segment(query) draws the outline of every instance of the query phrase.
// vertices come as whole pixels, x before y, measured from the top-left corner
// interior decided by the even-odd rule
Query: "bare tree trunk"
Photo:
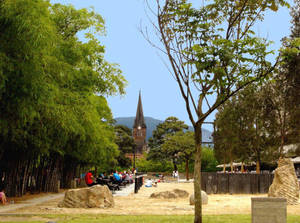
[[[260,162],[261,161],[257,160],[256,165],[256,173],[259,174],[260,172]]]
[[[241,172],[244,173],[245,172],[244,169],[244,163],[242,161],[241,168]]]
[[[195,140],[196,150],[195,159],[194,178],[194,188],[195,208],[195,214],[194,223],[202,223],[202,208],[201,189],[201,166],[202,146],[201,144],[202,140],[202,133],[201,126],[202,128],[202,123],[198,123],[194,126],[195,134]]]

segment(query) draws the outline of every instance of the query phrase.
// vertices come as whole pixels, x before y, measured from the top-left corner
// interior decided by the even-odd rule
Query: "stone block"
[[[112,194],[112,193],[107,186],[96,185],[94,186],[85,188],[77,189],[71,189],[67,191],[66,190],[65,196],[63,201],[58,204],[59,207],[72,208],[103,208],[114,207],[114,200]]]
[[[201,191],[201,200],[203,205],[209,204],[208,203],[208,196],[205,191]],[[195,205],[195,200],[194,195],[193,193],[190,197],[190,205]]]
[[[287,221],[287,200],[284,198],[264,197],[260,197],[258,198],[251,198],[251,209],[252,223],[286,223]]]
[[[287,199],[287,203],[291,205],[294,204],[298,204],[299,196],[299,187],[297,178],[293,162],[289,159],[283,158],[284,159],[279,159],[278,164],[278,168],[276,168],[275,172],[275,176],[272,184],[269,189],[268,196],[271,197],[283,197]]]

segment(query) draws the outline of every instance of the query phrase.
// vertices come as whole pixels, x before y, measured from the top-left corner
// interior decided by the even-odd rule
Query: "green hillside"
[[[152,138],[152,133],[155,129],[157,125],[163,122],[163,121],[150,117],[145,117],[145,122],[147,126],[147,130],[146,133],[147,141],[151,136]],[[132,129],[134,122],[135,117],[119,117],[114,119],[116,120],[116,125],[124,125]],[[209,131],[205,129],[202,129],[202,137],[203,141],[208,142],[212,142],[212,132]],[[193,131],[193,127],[189,126],[189,130],[192,131]]]

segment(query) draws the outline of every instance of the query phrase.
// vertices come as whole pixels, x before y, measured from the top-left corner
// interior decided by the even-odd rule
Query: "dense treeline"
[[[139,160],[138,166],[142,171],[159,172],[159,171],[166,172],[171,172],[174,170],[178,170],[181,172],[185,172],[187,180],[189,179],[189,173],[194,170],[195,159],[194,157],[195,149],[194,136],[195,138],[194,132],[188,131],[188,126],[182,121],[175,117],[169,117],[163,122],[157,125],[155,130],[153,132],[153,136],[149,140],[149,146],[150,150],[146,158],[148,160]],[[212,149],[204,147],[202,153],[202,162],[201,167],[202,171],[208,172],[217,170],[216,166],[218,164],[214,156],[214,152]]]
[[[90,10],[83,9],[77,10],[72,6],[68,5],[52,4],[45,0],[1,0],[0,5],[0,170],[0,179],[5,185],[8,196],[21,196],[29,190],[34,191],[57,191],[59,179],[62,188],[70,187],[70,181],[78,169],[91,165],[95,166],[101,163],[108,163],[113,162],[118,153],[117,147],[114,141],[115,136],[112,124],[112,115],[104,96],[115,94],[124,93],[125,80],[117,66],[108,62],[104,58],[104,48],[96,37],[105,34],[104,21],[101,16]],[[78,35],[85,35],[84,41],[80,41]]]
[[[272,77],[262,83],[249,86],[233,97],[218,109],[216,117],[216,130],[214,136],[216,155],[221,164],[236,161],[245,162],[256,161],[256,171],[260,173],[260,167],[261,163],[275,166],[278,158],[284,156],[295,156],[300,155],[300,142],[299,138],[300,132],[300,55],[299,47],[300,39],[300,19],[300,0],[295,0],[295,6],[291,9],[292,21],[291,35],[283,40],[283,45],[281,49],[280,58],[277,68]],[[294,150],[288,151],[284,151],[284,145],[294,144]]]

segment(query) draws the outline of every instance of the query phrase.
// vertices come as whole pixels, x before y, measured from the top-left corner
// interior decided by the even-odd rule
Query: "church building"
[[[139,96],[137,110],[132,132],[133,134],[133,138],[136,145],[136,153],[137,157],[143,156],[142,155],[144,151],[145,153],[147,144],[146,143],[146,129],[147,127],[145,123],[143,112],[141,96],[141,92],[139,92]]]

